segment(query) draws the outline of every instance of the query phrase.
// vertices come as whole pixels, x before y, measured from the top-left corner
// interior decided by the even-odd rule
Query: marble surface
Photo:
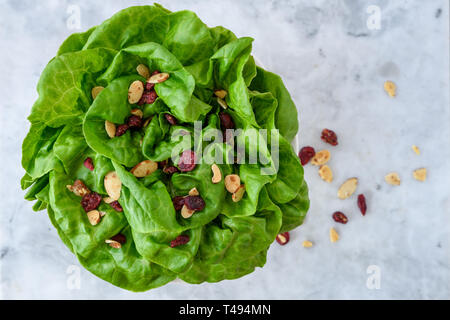
[[[34,213],[29,202],[24,201],[18,184],[24,170],[20,167],[21,143],[28,129],[26,118],[37,95],[34,89],[41,71],[65,38],[73,31],[67,21],[74,4],[80,11],[80,28],[84,30],[102,21],[127,5],[149,3],[144,1],[0,0],[0,93],[1,167],[0,264],[1,270],[0,297],[6,299],[348,299],[450,299],[450,223],[449,36],[449,1],[368,1],[224,0],[220,1],[180,0],[160,0],[171,10],[192,9],[210,26],[223,25],[239,35],[255,37],[254,53],[268,69],[282,76],[300,111],[299,146],[312,145],[318,149],[327,147],[319,138],[323,127],[335,130],[339,136],[340,146],[328,148],[332,151],[331,165],[336,179],[329,185],[318,178],[317,167],[307,166],[305,176],[310,188],[311,208],[304,225],[291,233],[291,242],[284,247],[274,244],[270,249],[266,266],[241,279],[213,284],[190,285],[176,282],[145,293],[131,293],[104,282],[80,267],[76,259],[61,242],[45,213]],[[355,196],[343,202],[336,197],[337,187],[346,179],[354,176],[359,178],[358,192],[366,193],[369,208],[365,218],[357,211]],[[368,7],[375,3],[380,10],[380,29],[368,28]],[[392,171],[399,172],[402,186],[394,187],[384,183],[384,175]],[[393,100],[383,90],[384,80],[392,80],[398,85],[398,96]],[[347,225],[336,225],[330,217],[335,210],[346,212],[350,220]],[[413,180],[412,171],[420,167],[428,167],[429,179],[423,183]],[[335,227],[342,238],[336,243],[329,243],[329,227]],[[315,245],[307,250],[301,246],[303,240],[311,240]],[[416,156],[411,149],[412,144],[419,146],[423,154]],[[79,274],[79,286],[71,280]]]

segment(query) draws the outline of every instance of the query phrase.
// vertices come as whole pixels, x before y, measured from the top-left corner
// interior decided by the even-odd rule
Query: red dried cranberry
[[[175,125],[173,126],[177,125],[177,119],[172,115],[168,114],[164,114],[164,115],[166,119],[169,123],[171,125]]]
[[[102,198],[99,194],[95,192],[91,192],[83,196],[82,201],[81,199],[81,204],[84,210],[87,212],[97,209],[100,204],[102,200]]]
[[[178,246],[183,245],[189,242],[190,239],[188,235],[179,235],[178,237],[170,242],[170,246],[173,248]]]
[[[323,129],[322,133],[321,138],[324,142],[328,143],[334,146],[338,145],[338,139],[336,134],[334,131],[327,129]]]
[[[219,115],[221,125],[222,129],[234,129],[235,127],[233,120],[230,115],[224,112],[220,112]]]
[[[83,162],[85,163],[83,163],[85,167],[91,171],[95,170],[94,169],[94,167],[93,160],[89,157]]]
[[[314,156],[315,155],[315,151],[313,147],[307,146],[301,149],[298,155],[303,166],[307,164]]]
[[[365,196],[363,194],[359,194],[361,195],[358,195],[357,202],[359,208],[363,216],[365,216],[367,208]]]
[[[222,131],[223,138],[223,142],[227,143],[231,143],[232,142],[234,137],[234,133],[233,130],[229,129]]]
[[[133,129],[137,129],[141,128],[143,123],[142,118],[136,115],[133,115],[129,117],[128,120],[127,125],[128,123],[129,128]]]
[[[153,83],[148,83],[148,81],[145,85],[145,91],[152,91],[154,88],[155,84]]]
[[[203,199],[199,196],[188,196],[183,200],[185,200],[184,203],[187,207],[188,209],[193,210],[200,211],[204,209],[205,207],[205,203]]]
[[[116,133],[116,137],[117,137],[121,136],[126,133],[129,128],[128,124],[122,124],[117,127]]]
[[[334,212],[332,218],[333,216],[334,221],[338,222],[339,223],[346,224],[348,221],[348,217],[347,219],[346,215],[341,212]]]
[[[119,212],[123,212],[123,208],[122,207],[118,201],[114,201],[110,203],[110,206],[114,209]]]
[[[196,165],[196,155],[194,151],[191,150],[187,150],[182,153],[178,163],[178,168],[183,172],[188,172],[194,170]]]
[[[145,91],[142,96],[140,100],[137,104],[140,105],[149,104],[153,104],[158,97],[157,93],[153,90],[149,91]]]
[[[284,245],[288,243],[290,238],[289,232],[285,232],[277,235],[276,240],[280,245]]]
[[[167,166],[163,168],[163,172],[170,175],[179,171],[177,167],[173,166]]]
[[[158,168],[162,169],[168,165],[168,160],[165,160],[158,162]]]
[[[160,71],[158,70],[156,70],[152,72],[151,76],[155,75],[160,73]]]
[[[126,236],[120,233],[116,235],[111,238],[111,240],[113,240],[119,242],[121,244],[125,244],[126,242]]]
[[[182,196],[177,196],[172,199],[172,200],[175,210],[177,211],[181,210],[183,206],[185,203],[185,198]]]

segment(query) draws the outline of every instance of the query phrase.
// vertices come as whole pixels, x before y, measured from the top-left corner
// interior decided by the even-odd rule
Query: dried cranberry
[[[175,210],[177,211],[181,210],[183,206],[185,203],[185,198],[182,196],[177,196],[172,199],[172,200]]]
[[[366,202],[365,196],[363,194],[359,194],[357,199],[357,203],[360,210],[363,216],[366,214],[367,207]]]
[[[178,246],[183,245],[189,242],[190,239],[189,236],[185,235],[179,235],[178,237],[170,242],[170,246],[173,248]]]
[[[168,114],[164,114],[164,115],[166,119],[169,123],[170,124],[175,126],[176,124],[177,126],[177,119],[172,115]]]
[[[158,168],[162,169],[168,165],[168,160],[165,160],[158,162]]]
[[[327,129],[323,129],[322,133],[321,138],[324,142],[328,143],[334,146],[338,145],[338,141],[336,133],[334,131]]]
[[[234,129],[235,127],[233,120],[230,115],[224,112],[220,112],[219,115],[221,125],[222,129]]]
[[[114,209],[119,212],[123,212],[123,208],[122,207],[118,201],[114,201],[110,203],[110,206]]]
[[[81,204],[84,210],[87,212],[97,209],[100,204],[102,200],[102,198],[99,194],[95,192],[91,192],[83,196],[82,201],[81,199]]]
[[[348,217],[347,219],[346,215],[341,212],[337,212],[333,213],[333,216],[332,216],[335,221],[339,223],[346,224],[348,221]]]
[[[303,166],[307,164],[314,156],[315,155],[315,151],[313,147],[307,146],[301,149],[298,155]]]
[[[183,200],[185,200],[184,203],[187,207],[188,209],[193,210],[200,211],[204,209],[205,207],[205,203],[203,199],[199,196],[188,196]]]
[[[94,167],[93,160],[89,157],[85,159],[84,163],[83,163],[85,167],[91,171],[95,170],[94,169]]]
[[[151,76],[161,73],[159,70],[156,70],[152,72]]]
[[[117,234],[110,239],[118,242],[121,244],[125,244],[126,242],[126,236],[120,233]]]
[[[178,172],[178,168],[177,168],[174,166],[167,166],[163,168],[163,172],[167,174],[172,174],[176,172]]]
[[[134,129],[134,128],[137,129],[141,128],[143,123],[142,120],[142,118],[136,115],[133,115],[129,117],[128,120],[127,125],[128,123],[129,128]]]
[[[190,150],[187,150],[182,153],[178,163],[178,168],[183,172],[188,172],[194,170],[196,165],[196,155],[194,151]]]
[[[233,130],[229,129],[222,131],[223,138],[223,142],[227,143],[231,143],[232,142],[234,137],[234,133]]]
[[[280,245],[284,245],[288,243],[290,238],[289,232],[285,232],[277,235],[276,240]]]
[[[142,96],[140,100],[137,104],[140,105],[149,104],[153,104],[158,97],[157,93],[153,90],[149,91],[145,91]]]
[[[117,137],[121,136],[126,133],[129,128],[128,124],[122,124],[117,127],[116,133],[116,137]]]
[[[152,91],[154,88],[155,84],[153,83],[148,83],[148,81],[145,85],[145,91]]]

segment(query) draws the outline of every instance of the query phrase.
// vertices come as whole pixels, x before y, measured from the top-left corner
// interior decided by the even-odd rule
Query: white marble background
[[[81,14],[81,30],[85,30],[131,4],[143,4],[151,1],[0,0],[0,134],[1,140],[0,262],[1,270],[0,297],[6,299],[280,299],[450,299],[450,212],[449,183],[450,179],[449,80],[449,1],[369,1],[223,0],[219,1],[185,0],[160,0],[162,4],[173,10],[189,9],[195,11],[209,26],[222,25],[234,31],[238,36],[254,36],[254,53],[268,69],[282,75],[300,111],[300,145],[312,145],[318,149],[327,147],[319,138],[323,127],[335,130],[339,136],[340,145],[332,149],[331,165],[335,175],[334,183],[328,184],[319,179],[316,167],[307,166],[305,175],[310,188],[311,208],[304,225],[292,232],[291,242],[284,247],[274,244],[270,249],[266,266],[241,279],[213,284],[192,285],[175,283],[144,293],[132,293],[115,287],[80,269],[80,289],[69,289],[67,283],[71,265],[79,266],[77,260],[62,244],[44,212],[34,213],[19,186],[19,180],[23,173],[20,163],[22,141],[28,129],[26,118],[37,95],[35,89],[41,71],[56,52],[60,43],[72,32],[67,26],[69,5],[79,6]],[[354,176],[360,179],[358,191],[366,194],[369,208],[365,218],[357,211],[355,196],[343,202],[336,197],[337,188],[345,179]],[[365,11],[370,4],[381,8],[381,29],[371,30],[365,24],[370,15]],[[380,271],[380,289],[367,286],[369,265]],[[397,170],[403,181],[399,188],[384,183],[384,174]],[[391,100],[383,90],[383,82],[389,79],[398,84],[398,96]],[[343,210],[350,218],[348,225],[336,225],[330,217],[335,210]],[[413,180],[412,171],[423,166],[429,169],[429,179],[423,183]],[[329,240],[328,231],[334,225],[342,239],[333,245]],[[304,249],[301,244],[304,239],[315,242],[314,248]],[[418,157],[411,151],[411,144],[417,144],[423,153]]]

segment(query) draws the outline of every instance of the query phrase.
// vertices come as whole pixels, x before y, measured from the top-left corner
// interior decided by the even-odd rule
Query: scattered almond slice
[[[141,110],[137,108],[136,109],[132,109],[131,112],[131,114],[139,117],[142,119],[143,118],[143,114],[142,110]]]
[[[143,77],[143,78],[148,79],[150,76],[150,72],[149,68],[145,65],[143,64],[139,64],[136,69],[137,73]]]
[[[141,162],[134,167],[130,171],[135,177],[140,178],[146,177],[154,172],[158,169],[158,164],[155,162],[150,160],[146,160]]]
[[[228,107],[228,106],[225,100],[220,98],[221,97],[217,97],[217,101],[220,106],[224,109],[227,109]]]
[[[319,176],[325,181],[329,183],[331,183],[333,180],[333,174],[331,168],[326,165],[322,165],[319,169]]]
[[[234,202],[238,202],[243,198],[245,191],[245,185],[240,185],[236,191],[232,194],[232,201]]]
[[[112,199],[113,198],[108,197],[104,197],[103,200],[106,204],[109,204],[115,201],[117,201]]]
[[[420,150],[416,145],[412,145],[412,150],[418,155],[420,155]]]
[[[339,199],[346,199],[350,197],[356,190],[358,183],[358,179],[356,178],[350,178],[343,183],[338,190],[338,195]]]
[[[191,217],[195,212],[195,210],[192,210],[190,209],[185,205],[184,204],[181,210],[181,213],[182,217],[186,219]]]
[[[109,244],[110,246],[114,248],[119,249],[121,248],[121,246],[120,242],[114,240],[108,239],[104,241],[106,242],[105,243]]]
[[[107,193],[109,197],[115,201],[119,199],[120,197],[121,190],[121,186],[122,184],[120,179],[115,171],[112,171],[107,174],[104,179],[104,186]]]
[[[329,234],[330,238],[330,241],[333,243],[338,241],[339,239],[339,235],[335,229],[334,228],[330,228]]]
[[[401,182],[398,173],[394,172],[392,173],[390,173],[385,176],[385,180],[388,184],[392,185],[399,186]]]
[[[92,87],[91,94],[93,99],[95,100],[96,98],[99,94],[104,88],[103,86],[97,86],[93,88]]]
[[[170,75],[167,73],[159,73],[150,77],[147,81],[147,83],[158,84],[156,83],[161,83],[169,79]]]
[[[77,196],[82,197],[89,193],[90,193],[90,191],[88,187],[80,180],[75,180],[73,184],[74,185],[68,185],[66,186],[68,190],[72,192]]]
[[[230,174],[232,175],[227,175],[225,178],[225,187],[229,193],[235,193],[241,185],[240,177],[239,176],[235,174]]]
[[[313,243],[310,241],[303,241],[302,245],[304,246],[302,247],[309,248],[313,246]]]
[[[196,189],[195,187],[191,189],[188,194],[190,196],[198,196],[200,195],[197,189],[197,187]]]
[[[413,177],[417,180],[422,182],[426,180],[427,176],[427,169],[425,168],[421,168],[414,171],[413,172]]]
[[[93,211],[89,211],[87,214],[88,219],[91,225],[95,226],[96,225],[101,221],[101,217],[100,212],[96,210],[91,210]]]
[[[99,212],[101,217],[105,216],[107,213],[108,212],[101,211]]]
[[[215,164],[214,163],[211,167],[213,173],[212,182],[214,184],[215,184],[219,183],[222,179],[222,174],[219,167]]]
[[[107,133],[107,134],[110,138],[114,138],[116,133],[116,125],[113,123],[107,120],[105,122],[105,129]]]
[[[142,82],[138,80],[132,82],[129,88],[128,93],[128,102],[131,104],[135,104],[140,101],[144,91],[144,86]]]
[[[227,91],[223,90],[215,90],[214,93],[217,97],[221,99],[225,99],[225,98],[227,95]]]
[[[326,164],[330,159],[331,155],[329,151],[327,150],[322,150],[318,152],[317,152],[311,160],[311,164],[318,166],[320,166]]]
[[[384,84],[384,89],[388,94],[392,98],[396,96],[396,86],[394,82],[390,81],[386,81]]]

